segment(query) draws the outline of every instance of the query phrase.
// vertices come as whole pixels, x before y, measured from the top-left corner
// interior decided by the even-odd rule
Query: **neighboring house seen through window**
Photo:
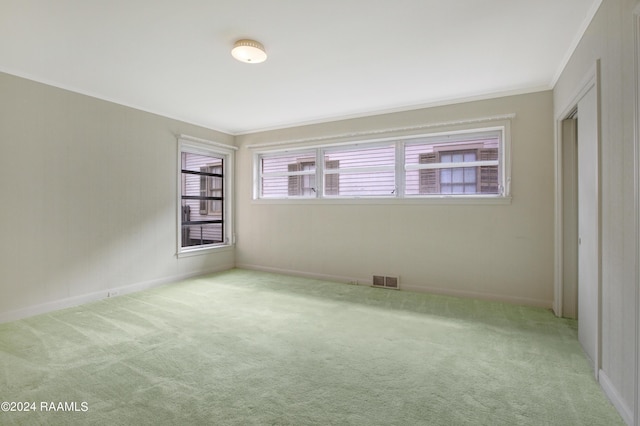
[[[316,190],[315,167],[315,158],[309,159],[300,159],[296,162],[288,165],[288,172],[314,172],[314,174],[307,174],[288,176],[288,196],[313,196]]]
[[[179,196],[180,212],[178,253],[229,244],[230,227],[228,221],[229,215],[228,206],[230,206],[227,195],[230,185],[227,178],[232,157],[232,151],[214,146],[210,147],[202,143],[193,143],[180,140],[179,161]]]
[[[351,144],[337,144],[308,149],[256,154],[256,186],[254,191],[256,198],[359,198],[450,197],[507,197],[508,169],[504,128],[493,128],[482,130],[404,138],[389,142],[359,142]]]
[[[200,193],[202,197],[200,201],[200,214],[208,216],[221,215],[223,206],[223,167],[221,163],[220,165],[209,165],[201,168],[202,175],[200,177]]]
[[[182,152],[182,209],[183,213],[182,224],[182,247],[210,245],[224,243],[223,225],[224,221],[222,205],[223,197],[222,191],[224,159],[187,152]]]
[[[419,154],[419,164],[435,164],[440,168],[419,169],[419,194],[499,194],[498,148],[489,148],[467,149],[463,144],[454,150],[434,150],[433,152]],[[479,162],[486,162],[490,161],[496,165],[479,165]],[[445,145],[440,148],[447,149],[453,148]],[[475,167],[467,167],[467,163]]]

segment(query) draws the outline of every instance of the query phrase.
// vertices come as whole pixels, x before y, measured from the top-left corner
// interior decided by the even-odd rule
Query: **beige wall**
[[[233,137],[184,123],[0,73],[0,236],[0,320],[6,320],[106,296],[110,288],[121,287],[127,291],[211,270],[234,267],[234,250],[216,254],[176,259],[176,200],[177,134],[183,133],[233,145]]]
[[[549,91],[502,98],[245,135],[236,138],[239,146],[237,184],[238,240],[236,253],[238,266],[370,282],[372,274],[400,275],[402,288],[490,298],[550,307],[553,296],[553,112],[552,95]],[[334,135],[475,119],[512,113],[516,115],[511,124],[512,140],[512,203],[503,205],[489,204],[442,204],[429,202],[365,203],[273,203],[252,201],[252,151],[247,145],[308,138],[322,138]]]
[[[543,92],[258,133],[235,137],[241,148],[237,160],[237,248],[213,254],[176,259],[176,135],[182,133],[233,145],[234,137],[228,135],[0,73],[0,272],[0,321],[100,298],[113,288],[128,291],[208,271],[241,266],[368,282],[372,273],[399,274],[404,288],[507,300],[551,307],[553,296],[554,229],[553,134],[554,119],[567,106],[598,58],[601,62],[602,208],[602,370],[605,388],[627,420],[633,417],[635,389],[638,385],[636,359],[637,263],[634,197],[634,11],[640,4],[639,0],[605,0],[552,92]],[[512,200],[511,204],[365,203],[264,203],[252,201],[252,152],[247,145],[423,125],[515,113],[512,123]]]
[[[633,420],[634,400],[634,389],[637,383],[635,356],[637,337],[635,329],[637,309],[635,267],[638,254],[635,249],[637,234],[635,227],[634,196],[634,21],[633,10],[640,3],[636,0],[604,0],[601,6],[561,76],[554,90],[554,102],[556,119],[569,106],[584,80],[599,58],[601,70],[600,91],[601,124],[602,268],[602,368],[600,382],[628,421]]]

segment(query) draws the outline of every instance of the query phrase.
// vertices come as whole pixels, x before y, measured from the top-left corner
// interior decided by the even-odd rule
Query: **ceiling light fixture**
[[[235,42],[233,49],[231,51],[232,56],[239,61],[252,64],[264,62],[267,58],[267,55],[262,44],[256,41],[247,39],[243,39]]]

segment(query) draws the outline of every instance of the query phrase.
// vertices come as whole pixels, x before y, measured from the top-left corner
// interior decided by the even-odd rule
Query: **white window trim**
[[[235,243],[235,237],[233,220],[234,214],[234,203],[233,199],[234,191],[234,178],[235,152],[238,148],[234,146],[206,140],[185,135],[179,135],[177,146],[177,188],[176,227],[177,231],[176,248],[176,256],[179,258],[205,254],[218,251],[225,251],[233,247]],[[182,164],[181,160],[182,152],[221,157],[224,159],[224,184],[223,188],[224,198],[224,205],[223,232],[226,237],[224,243],[206,245],[183,248],[181,244],[182,238]]]
[[[442,132],[434,134],[422,135],[405,139],[405,146],[413,144],[415,139],[423,137],[427,139],[436,139],[445,136],[451,144],[452,142],[469,140],[469,136],[477,135],[480,140],[484,134],[495,132],[499,134],[501,149],[499,150],[500,156],[498,160],[486,161],[479,161],[459,163],[441,163],[408,165],[404,165],[404,172],[411,170],[432,169],[440,169],[458,167],[467,167],[490,166],[498,165],[500,170],[500,176],[499,185],[501,189],[501,194],[435,194],[429,195],[425,194],[407,195],[403,198],[434,199],[448,198],[481,199],[485,200],[494,199],[511,199],[511,144],[510,121],[498,122],[495,126],[481,127],[456,131]],[[432,144],[441,144],[442,140],[435,140]]]
[[[316,198],[326,200],[328,199],[333,200],[380,199],[393,199],[398,197],[397,172],[394,193],[386,195],[363,195],[357,196],[335,195],[328,195],[324,193],[324,180],[325,175],[336,174],[342,174],[342,175],[396,171],[398,165],[397,160],[393,165],[351,167],[332,169],[324,169],[325,163],[324,159],[326,154],[343,151],[350,151],[357,148],[368,149],[384,148],[393,145],[397,147],[399,140],[396,138],[389,138],[387,139],[368,141],[360,141],[356,143],[326,145],[322,147],[318,148],[318,158],[321,168],[318,172],[319,179],[319,190]],[[397,157],[397,148],[395,154]]]
[[[389,136],[366,140],[362,139],[309,146],[299,145],[305,140],[296,140],[294,146],[288,147],[279,142],[248,146],[248,148],[253,149],[253,203],[276,204],[300,203],[309,204],[322,204],[326,203],[347,204],[418,204],[422,203],[443,204],[511,204],[511,120],[516,114],[510,114],[504,116],[453,123],[444,123],[441,130],[437,125],[416,126],[417,129],[434,128],[433,132],[412,134],[403,130],[399,136]],[[388,197],[374,196],[349,197],[343,196],[324,196],[321,188],[325,173],[322,161],[316,161],[316,171],[319,188],[316,197],[301,197],[297,196],[281,197],[261,197],[261,181],[260,158],[280,155],[284,153],[307,153],[316,152],[316,160],[322,159],[325,151],[354,148],[361,146],[372,147],[387,142],[396,142],[396,194]],[[451,164],[443,165],[404,165],[404,146],[419,138],[432,138],[445,136],[453,142],[467,139],[470,134],[485,134],[492,131],[501,133],[499,156],[497,163],[500,167],[500,182],[502,194],[456,194],[404,195],[404,183],[406,170],[451,167]],[[472,167],[486,165],[497,165],[495,161],[464,163],[464,167]],[[388,133],[394,133],[405,129],[393,129]],[[317,141],[317,137],[308,141]],[[339,172],[333,170],[327,174]]]

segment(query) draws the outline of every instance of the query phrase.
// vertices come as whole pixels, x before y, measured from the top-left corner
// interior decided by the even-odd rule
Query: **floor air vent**
[[[399,289],[399,278],[397,277],[384,276],[378,275],[373,275],[373,286],[376,287],[394,289]]]

